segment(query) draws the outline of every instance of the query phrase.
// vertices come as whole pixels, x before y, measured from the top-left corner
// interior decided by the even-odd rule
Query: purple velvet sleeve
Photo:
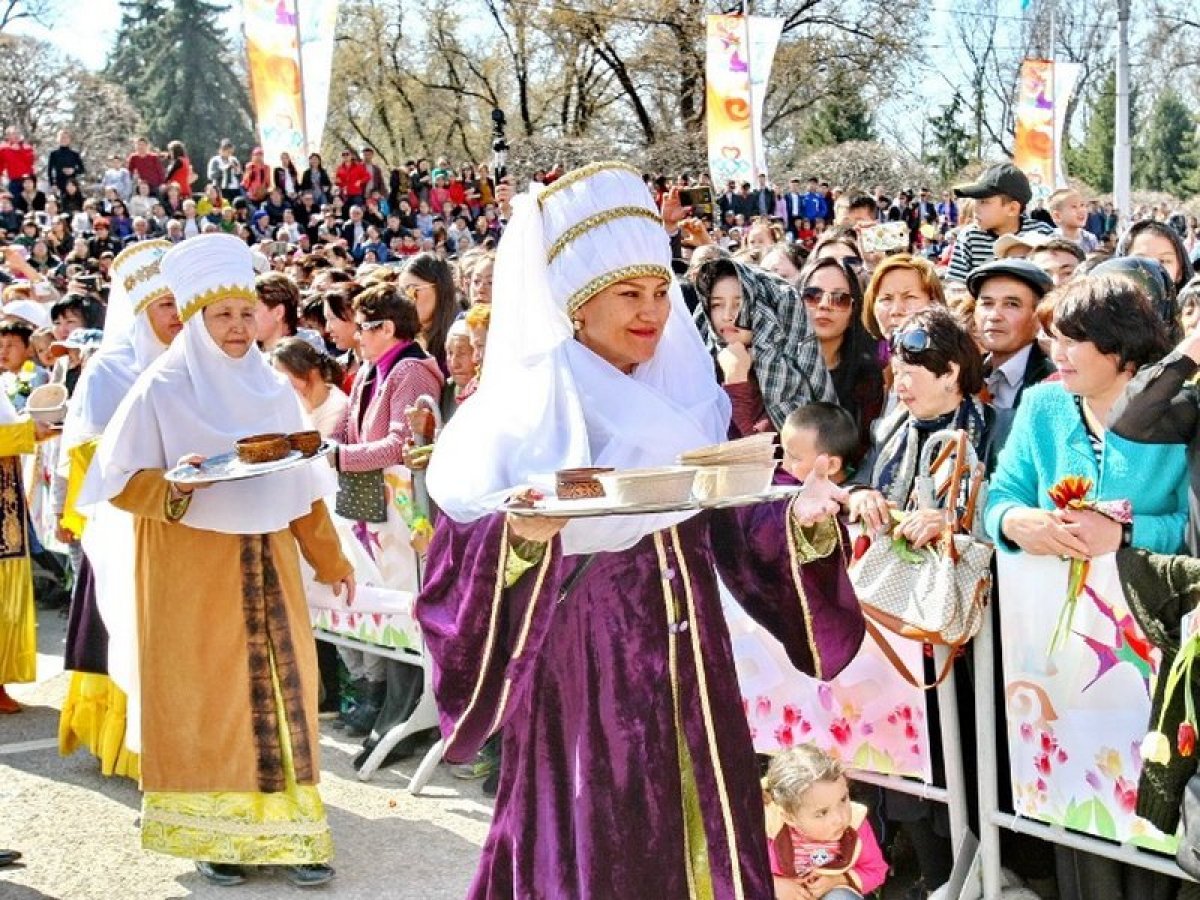
[[[789,500],[714,512],[710,521],[711,538],[719,574],[735,598],[754,619],[781,642],[793,664],[800,671],[826,681],[836,676],[855,656],[861,644],[865,629],[861,608],[846,570],[843,552],[847,538],[839,523],[839,545],[828,556],[804,563],[789,528]]]
[[[556,539],[539,564],[523,574],[513,587],[505,588],[506,533],[504,515],[496,514],[464,526],[445,516],[440,518],[427,555],[425,582],[415,610],[433,666],[433,682],[443,734],[446,738],[445,756],[449,762],[465,762],[472,758],[488,737],[502,726],[527,692],[555,605],[559,586],[561,560]]]

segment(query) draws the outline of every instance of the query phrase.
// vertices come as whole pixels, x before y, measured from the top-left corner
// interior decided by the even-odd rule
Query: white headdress
[[[673,464],[682,451],[726,439],[730,413],[729,401],[716,381],[712,364],[671,275],[669,242],[646,186],[636,171],[620,163],[599,163],[567,174],[547,188],[537,185],[513,201],[515,212],[498,250],[485,372],[478,392],[458,410],[439,439],[428,475],[431,498],[457,522],[473,521],[495,511],[516,487],[533,484],[553,492],[553,475],[558,469],[593,465],[626,468]],[[570,316],[598,292],[622,280],[655,275],[670,282],[671,313],[653,358],[626,375],[575,340]],[[631,546],[647,534],[687,518],[686,514],[575,520],[563,532],[564,553],[573,554],[620,550]]]
[[[179,305],[184,325],[181,335],[139,380],[114,417],[97,455],[105,499],[116,496],[138,470],[172,468],[180,458],[194,452],[208,457],[232,451],[236,440],[255,433],[301,431],[307,428],[296,393],[253,344],[242,358],[229,357],[213,340],[200,313],[205,307],[231,297],[253,302],[256,298],[250,249],[238,237],[208,233],[178,244],[162,258],[161,270]],[[278,531],[308,512],[313,502],[336,491],[336,483],[324,459],[257,479],[215,485],[195,494],[183,522],[191,527],[228,533],[257,534]]]
[[[151,304],[171,293],[160,271],[160,260],[173,245],[163,239],[136,243],[125,249],[115,258],[111,270],[111,285],[101,349],[88,362],[71,399],[61,444],[64,454],[75,446],[100,435],[108,424],[120,403],[132,387],[137,376],[165,351],[166,345],[157,337],[145,313]]]

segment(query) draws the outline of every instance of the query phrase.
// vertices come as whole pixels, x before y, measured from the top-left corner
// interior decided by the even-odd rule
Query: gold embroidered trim
[[[136,270],[124,278],[123,285],[127,293],[132,293],[134,289],[139,285],[147,282],[161,274],[158,261],[154,261]]]
[[[571,295],[567,302],[567,315],[572,316],[595,295],[616,283],[640,277],[660,277],[671,283],[672,273],[667,267],[654,264],[636,264],[622,267],[593,279]]]
[[[799,598],[804,619],[807,639],[814,666],[814,677],[819,681],[825,681],[823,667],[815,640],[811,614],[806,593],[803,586],[800,570],[800,561],[798,557],[798,549],[792,529],[792,508],[799,499],[800,494],[786,505],[784,525],[789,556],[789,566],[795,589]]]
[[[724,772],[715,740],[715,729],[705,671],[689,568],[684,555],[676,526],[670,528],[672,542],[683,582],[690,623],[689,631],[693,650],[693,662],[696,672],[710,758],[718,790],[730,859],[735,900],[744,900],[745,896],[736,831],[734,827]]]
[[[114,258],[111,268],[119,273],[128,260],[149,250],[158,249],[165,251],[174,246],[171,242],[160,239],[137,242],[125,248]]]
[[[686,776],[683,770],[683,765],[691,765],[690,753],[685,761],[686,736],[682,734],[681,705],[679,690],[677,634],[675,627],[679,618],[670,582],[667,574],[668,566],[661,532],[654,532],[654,543],[658,559],[660,579],[668,627],[668,670],[672,696],[673,720],[676,731],[677,750],[679,757],[681,800],[681,821],[683,825],[685,867],[689,900],[697,900],[697,879],[689,840],[687,799],[684,793]],[[694,781],[694,767],[691,774]]]
[[[640,206],[622,206],[606,210],[586,218],[563,233],[553,244],[547,253],[547,265],[551,264],[566,248],[571,243],[594,229],[621,218],[643,218],[662,227],[662,219],[657,213],[650,209]]]
[[[167,287],[162,287],[147,294],[134,308],[135,315],[141,314],[153,303],[162,298],[172,296],[172,291]]]
[[[552,555],[549,545],[544,551],[538,574],[512,657],[514,661],[521,656],[525,648],[532,622],[542,590],[544,580],[548,570]],[[511,678],[506,675],[497,707],[497,711],[488,730],[489,736],[498,729],[502,721],[511,689]]]
[[[195,816],[182,813],[151,808],[143,811],[143,825],[156,823],[213,833],[252,836],[277,835],[281,836],[304,835],[319,835],[329,831],[327,820],[309,821],[299,820],[280,822],[242,822],[211,816]]]
[[[620,161],[599,161],[585,166],[568,173],[561,177],[545,188],[538,197],[539,208],[544,208],[546,200],[555,194],[577,183],[603,171],[616,170],[625,171],[637,176],[641,180],[642,172],[631,165]]]
[[[446,750],[452,748],[464,722],[469,718],[477,703],[489,668],[493,652],[502,597],[505,586],[505,572],[508,549],[509,528],[506,520],[502,527],[498,569],[496,573],[491,612],[479,673],[470,698],[462,714],[458,717],[450,734],[446,740]]]
[[[238,284],[232,285],[219,285],[192,297],[180,311],[181,321],[186,323],[194,314],[207,307],[223,300],[233,298],[242,299],[250,303],[256,303],[258,298],[254,288]]]

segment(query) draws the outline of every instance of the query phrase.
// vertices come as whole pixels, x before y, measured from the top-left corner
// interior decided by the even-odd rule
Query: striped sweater
[[[991,231],[986,231],[972,224],[961,231],[955,244],[946,279],[963,283],[973,270],[995,258],[994,247],[999,235]],[[1016,235],[1035,233],[1053,235],[1053,228],[1045,223],[1022,214]]]

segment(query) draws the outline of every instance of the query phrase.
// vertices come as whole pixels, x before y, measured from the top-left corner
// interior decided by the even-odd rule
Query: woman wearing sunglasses
[[[881,532],[891,528],[891,510],[910,507],[920,454],[927,437],[940,430],[965,429],[980,459],[987,459],[995,412],[978,398],[984,383],[982,355],[971,336],[950,311],[937,307],[916,314],[891,340],[891,363],[897,407],[874,425],[872,447],[852,481],[862,487],[851,494],[849,505],[852,521],[861,521],[870,532]],[[946,521],[940,510],[912,511],[898,527],[898,532],[919,549],[935,539]]]
[[[914,315],[892,339],[891,356],[897,407],[874,425],[872,448],[851,481],[859,485],[851,491],[849,502],[850,518],[876,534],[892,529],[892,510],[912,508],[918,461],[928,436],[946,429],[964,429],[981,460],[987,459],[994,414],[977,396],[984,385],[982,355],[968,333],[948,309],[935,307]],[[914,848],[921,877],[927,885],[945,884],[953,864],[945,806],[886,790],[883,805],[887,819],[899,823]],[[945,510],[910,510],[893,533],[906,538],[916,548],[924,547],[939,535],[945,524]]]
[[[878,359],[875,343],[861,323],[863,296],[858,275],[847,260],[827,257],[817,260],[800,273],[798,287],[827,369],[833,382],[838,404],[853,415],[859,426],[861,452],[870,445],[870,427],[882,412],[885,392],[882,367]]]
[[[444,375],[449,374],[446,365],[446,340],[451,326],[462,311],[455,284],[454,270],[449,263],[432,253],[425,252],[412,257],[404,266],[397,282],[397,287],[415,307],[419,318],[419,329],[416,339],[425,352],[435,359]]]
[[[836,402],[837,395],[822,358],[819,345],[803,303],[799,302],[792,287],[781,279],[754,266],[724,258],[709,261],[698,268],[693,281],[700,300],[696,322],[707,345],[714,350],[719,374],[734,407],[730,431],[732,438],[782,428],[784,420],[795,408],[816,400]]]
[[[411,545],[409,528],[392,499],[393,491],[402,490],[411,477],[404,465],[404,449],[411,435],[405,412],[421,395],[440,396],[442,376],[436,363],[417,341],[420,328],[417,308],[400,288],[380,283],[354,296],[352,310],[362,363],[351,388],[349,402],[330,438],[337,442],[336,466],[341,473],[384,473],[384,486],[362,477],[355,488],[353,476],[341,479],[340,490],[383,491],[387,499],[385,522],[355,522],[354,531],[369,556],[375,560],[383,580],[379,587],[416,592],[416,558]],[[383,658],[354,651],[341,652],[362,702],[345,717],[352,736],[370,733],[382,708],[387,689],[386,670]],[[413,667],[397,664],[392,683],[398,687],[415,673],[416,683],[403,693],[419,699],[421,672]],[[393,751],[395,759],[411,750],[412,741],[404,741]]]

